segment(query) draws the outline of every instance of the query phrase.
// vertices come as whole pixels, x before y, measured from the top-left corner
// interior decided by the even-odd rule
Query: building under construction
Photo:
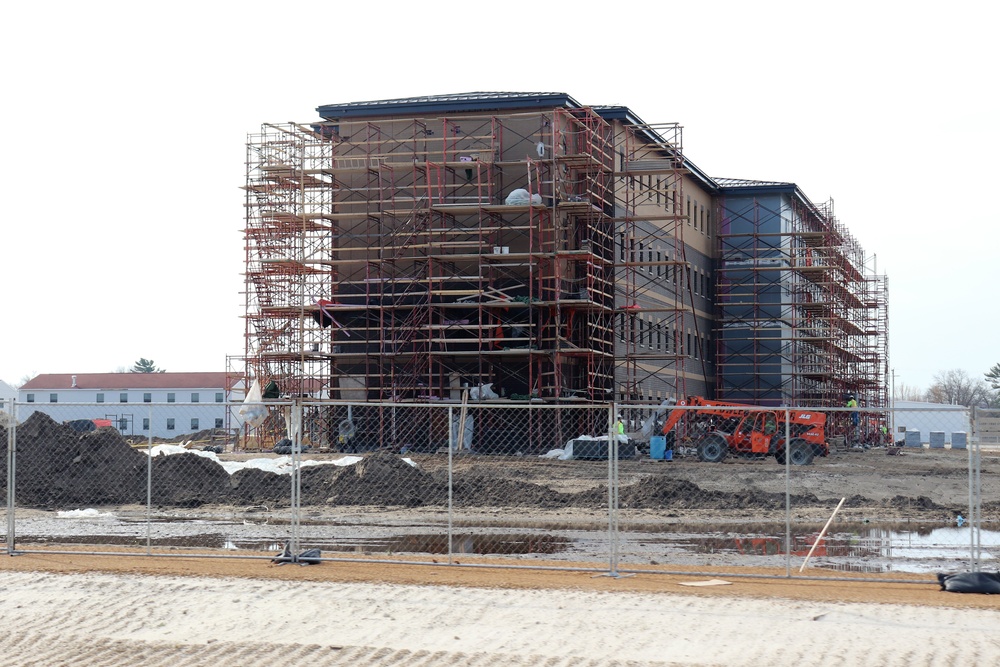
[[[459,399],[465,387],[487,400],[552,402],[659,401],[696,394],[767,404],[842,405],[845,393],[855,393],[863,406],[885,406],[888,343],[886,279],[875,274],[860,246],[833,215],[832,204],[814,206],[794,184],[711,179],[685,157],[680,126],[645,124],[627,107],[587,107],[563,93],[473,93],[320,106],[320,120],[307,124],[266,124],[248,141],[246,183],[246,300],[245,375],[274,383],[282,394],[370,402],[421,402]]]

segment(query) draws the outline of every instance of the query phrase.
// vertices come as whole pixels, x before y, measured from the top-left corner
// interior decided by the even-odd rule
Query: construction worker
[[[856,411],[851,413],[851,419],[852,427],[851,436],[855,444],[857,444],[859,423],[860,417],[859,413]],[[858,408],[858,403],[854,395],[849,395],[846,404],[846,408]]]
[[[616,432],[619,436],[623,436],[625,432],[625,427],[621,415],[618,415],[616,419]]]

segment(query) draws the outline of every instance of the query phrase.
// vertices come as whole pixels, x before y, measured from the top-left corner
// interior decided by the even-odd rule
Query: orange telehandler
[[[778,463],[784,464],[786,448],[790,463],[796,465],[810,465],[815,456],[828,456],[829,450],[824,431],[827,416],[822,412],[795,410],[788,411],[789,446],[785,446],[785,410],[767,408],[731,402],[716,401],[693,396],[684,401],[680,401],[667,417],[662,430],[669,443],[678,444],[688,442],[696,448],[698,457],[701,461],[720,462],[728,455],[753,456],[774,456]]]

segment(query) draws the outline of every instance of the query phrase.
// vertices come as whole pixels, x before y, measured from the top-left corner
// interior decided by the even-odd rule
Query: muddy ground
[[[786,503],[786,472],[793,514],[798,518],[822,518],[844,497],[844,517],[944,520],[966,512],[969,502],[969,455],[963,450],[912,449],[890,457],[884,449],[838,452],[809,466],[780,466],[772,459],[730,459],[715,465],[680,456],[671,461],[629,460],[620,462],[620,509],[637,516],[684,517],[695,513],[718,517],[765,519],[781,515]],[[192,508],[221,505],[282,507],[289,505],[289,477],[259,470],[243,470],[230,476],[216,461],[192,453],[153,458],[151,467],[146,454],[130,445],[111,427],[81,435],[37,412],[17,428],[16,503],[21,507],[49,509],[146,504],[148,468],[152,471],[151,497],[153,506]],[[452,500],[455,509],[476,513],[493,508],[527,508],[544,515],[575,513],[597,516],[608,507],[606,461],[564,461],[532,457],[463,455],[454,457]],[[301,503],[316,508],[444,508],[449,503],[447,454],[410,454],[414,467],[393,452],[383,450],[366,454],[363,461],[353,466],[317,466],[302,468]],[[983,452],[980,479],[985,520],[1000,519],[1000,452]],[[7,480],[6,436],[0,439],[0,480]],[[340,454],[306,454],[304,459],[338,459]],[[235,460],[252,456],[229,453],[220,458]]]

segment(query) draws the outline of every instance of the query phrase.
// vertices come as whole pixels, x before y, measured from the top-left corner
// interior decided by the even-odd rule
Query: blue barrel
[[[650,440],[650,458],[661,460],[665,459],[666,449],[666,436],[653,436]]]

